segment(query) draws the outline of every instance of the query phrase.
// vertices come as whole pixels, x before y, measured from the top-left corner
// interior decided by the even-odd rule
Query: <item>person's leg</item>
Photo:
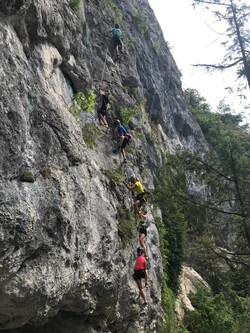
[[[115,52],[117,58],[119,55],[119,46],[117,42],[115,42]]]
[[[99,124],[101,125],[105,125],[105,121],[103,116],[103,112],[101,108],[98,112],[98,116]]]
[[[146,219],[146,214],[144,214],[140,211],[140,207],[139,205],[138,212],[138,216],[142,219]]]
[[[124,49],[124,45],[122,41],[120,41],[121,54],[122,53],[126,52],[125,51]]]
[[[123,147],[121,147],[121,154],[123,158],[123,161],[126,161],[126,157],[125,152]]]
[[[145,256],[148,255],[146,253],[145,238],[145,234],[141,233],[139,235],[139,240],[140,248],[141,246],[144,250]]]
[[[142,207],[145,203],[145,199],[142,197],[140,197],[139,199],[140,201],[140,205],[139,203],[138,209],[139,213],[138,214],[141,219],[145,219],[146,218],[146,214],[147,214],[145,211],[145,215],[141,210]]]
[[[123,161],[126,162],[126,157],[125,150],[124,150],[127,144],[127,138],[123,136],[121,136],[122,139],[120,147],[121,147],[121,154],[123,158]]]
[[[101,115],[99,109],[97,113],[99,123],[101,126]]]
[[[136,279],[136,281],[140,294],[140,295],[143,299],[145,304],[147,304],[146,294],[145,293],[143,288],[141,279]]]
[[[139,216],[140,214],[139,215],[139,210],[140,200],[136,200],[134,203],[134,214],[135,216]]]
[[[108,123],[107,120],[106,115],[107,114],[103,115],[103,121],[105,126],[108,127]]]

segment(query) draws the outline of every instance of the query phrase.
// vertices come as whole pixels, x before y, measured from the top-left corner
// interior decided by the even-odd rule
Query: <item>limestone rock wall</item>
[[[117,208],[121,203],[130,208],[129,195],[124,187],[116,185],[107,175],[107,171],[119,167],[119,158],[112,154],[112,138],[108,135],[97,138],[97,147],[90,151],[83,139],[81,129],[69,110],[73,94],[79,91],[109,87],[112,93],[112,115],[119,115],[120,106],[133,107],[142,96],[147,98],[146,104],[133,122],[136,128],[128,165],[121,168],[125,176],[132,172],[140,174],[144,183],[152,189],[161,157],[160,151],[175,151],[183,147],[200,150],[204,143],[200,130],[192,118],[184,100],[179,73],[153,13],[146,0],[113,1],[109,0],[81,0],[79,10],[73,11],[68,0],[0,0],[0,144],[1,148],[0,163],[0,330],[8,332],[125,332],[155,331],[158,318],[162,316],[161,299],[161,287],[162,271],[158,234],[152,211],[148,213],[149,234],[147,241],[151,266],[149,273],[150,283],[148,294],[150,306],[142,310],[137,299],[138,292],[132,276],[138,234],[134,234],[129,243],[124,245],[118,232]],[[110,30],[119,17],[125,34],[126,52],[121,62],[114,62],[114,56],[110,40]],[[129,86],[136,87],[136,93],[131,95],[127,92]],[[146,31],[140,26],[146,17]]]

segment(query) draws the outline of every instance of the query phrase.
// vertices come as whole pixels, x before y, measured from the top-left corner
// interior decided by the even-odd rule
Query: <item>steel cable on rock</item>
[[[104,77],[105,69],[106,69],[107,55],[110,44],[110,41],[107,46],[107,48],[105,54],[105,59],[102,73],[100,87],[102,87]]]

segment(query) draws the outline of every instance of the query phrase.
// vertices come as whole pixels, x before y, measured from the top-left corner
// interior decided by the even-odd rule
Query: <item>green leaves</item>
[[[129,123],[130,120],[134,117],[138,115],[140,111],[140,109],[139,107],[131,108],[121,107],[120,112],[120,116],[121,114],[122,121],[125,127],[127,127]]]
[[[186,225],[182,208],[182,202],[179,198],[178,194],[184,194],[185,186],[185,175],[182,166],[178,163],[178,159],[174,156],[169,155],[167,156],[163,156],[162,166],[157,181],[155,195],[155,200],[160,207],[162,212],[162,221],[163,225],[160,225],[161,234],[164,230],[164,239],[161,239],[161,244],[163,244],[162,253],[165,263],[165,274],[167,274],[167,279],[166,277],[168,287],[171,288],[174,293],[178,293],[179,284],[178,280],[184,256],[184,250]]]
[[[71,110],[78,110],[83,112],[84,113],[93,112],[94,110],[95,105],[96,95],[92,90],[89,90],[85,95],[81,92],[76,93],[73,97],[73,105],[71,108]]]
[[[85,96],[82,92],[78,92],[72,97],[73,104],[70,108],[71,113],[75,118],[77,122],[80,126],[82,125],[81,114],[82,113],[86,114],[89,113],[93,113],[94,111],[96,97],[95,93],[91,90],[90,91],[85,94]]]
[[[80,8],[80,0],[70,0],[69,4],[70,8],[74,11],[78,11]]]
[[[250,134],[247,126],[241,124],[242,119],[240,115],[232,114],[229,106],[221,104],[219,113],[211,112],[204,99],[195,90],[186,90],[186,98],[190,108],[201,128],[208,143],[208,150],[201,155],[193,154],[189,152],[182,152],[176,156],[184,169],[189,189],[192,182],[204,187],[204,192],[198,195],[197,191],[181,197],[185,208],[184,214],[188,224],[189,240],[190,244],[186,256],[188,261],[199,270],[212,288],[211,292],[199,289],[198,293],[191,298],[195,311],[188,311],[184,321],[184,325],[190,333],[202,333],[227,332],[231,333],[248,332],[250,325],[249,307],[250,301],[249,293],[250,271],[249,267],[250,241],[250,213],[249,209],[250,181]]]
[[[184,323],[189,331],[193,333],[213,333],[217,332],[224,333],[236,333],[240,332],[238,324],[235,320],[234,312],[233,309],[228,302],[226,296],[222,293],[214,296],[203,288],[199,288],[197,295],[192,295],[191,300],[192,304],[196,311],[187,311],[184,321]]]

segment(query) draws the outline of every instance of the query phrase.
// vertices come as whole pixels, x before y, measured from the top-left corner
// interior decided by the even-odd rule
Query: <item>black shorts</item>
[[[140,202],[141,207],[146,201],[145,197],[144,199],[144,194],[139,194],[135,197],[135,201],[138,201],[139,199]]]
[[[139,279],[145,278],[146,274],[145,270],[134,270],[133,278],[136,280],[141,280]]]
[[[140,235],[141,234],[145,234],[143,235],[147,236],[147,228],[146,230],[145,226],[141,226],[139,230]]]
[[[123,142],[121,146],[121,149],[124,149],[129,142],[129,139],[126,137],[124,137]]]
[[[107,114],[107,110],[106,110],[102,108],[98,110],[98,114],[103,115],[101,116],[106,116]]]
[[[120,38],[116,37],[114,37],[113,40],[114,47],[118,46],[122,47],[122,42]]]

